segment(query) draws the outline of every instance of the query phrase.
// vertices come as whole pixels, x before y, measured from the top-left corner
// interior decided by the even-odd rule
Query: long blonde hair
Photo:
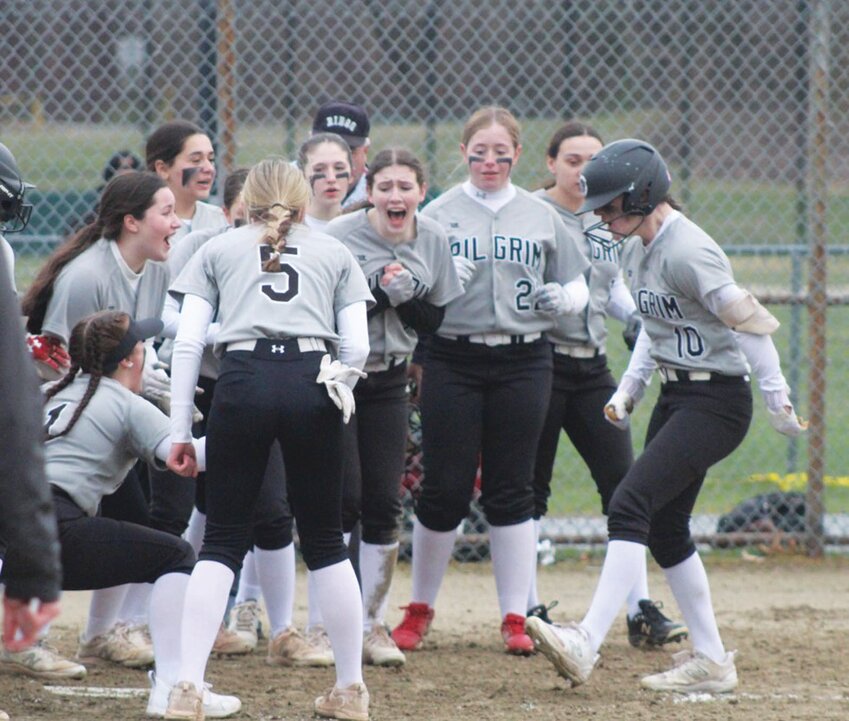
[[[282,157],[269,157],[253,166],[247,176],[242,192],[247,214],[251,221],[261,223],[265,230],[261,241],[271,247],[272,251],[270,258],[263,263],[263,271],[276,272],[280,270],[279,255],[286,246],[286,239],[294,224],[301,219],[310,197],[310,189],[302,172]]]

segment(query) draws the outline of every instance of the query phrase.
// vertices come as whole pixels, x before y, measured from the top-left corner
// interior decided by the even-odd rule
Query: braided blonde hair
[[[294,224],[301,221],[310,196],[309,186],[302,172],[282,157],[269,157],[253,166],[247,176],[242,193],[246,208],[246,212],[251,221],[260,223],[265,227],[261,242],[270,246],[272,250],[269,259],[263,263],[263,270],[277,273],[280,269],[279,255],[286,246],[286,239]]]

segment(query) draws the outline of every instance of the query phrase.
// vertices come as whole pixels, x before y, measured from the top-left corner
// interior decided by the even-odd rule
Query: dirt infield
[[[665,718],[687,721],[773,719],[849,719],[849,559],[808,560],[796,557],[776,557],[759,563],[706,557],[718,619],[727,647],[739,649],[737,665],[741,683],[736,693],[722,697],[679,697],[640,690],[639,677],[668,666],[667,651],[644,652],[628,646],[622,616],[602,648],[603,663],[586,685],[572,691],[542,657],[516,658],[502,654],[494,584],[489,563],[456,565],[446,578],[438,603],[436,620],[424,649],[408,655],[408,664],[401,669],[366,669],[374,720],[479,721],[590,719],[624,721]],[[212,660],[207,677],[219,691],[240,695],[244,711],[236,718],[303,720],[312,718],[312,700],[333,683],[333,670],[298,670],[267,667],[261,652],[240,660]],[[0,707],[11,714],[13,721],[143,719],[146,697],[116,699],[53,695],[37,680],[0,674]],[[561,620],[578,618],[585,611],[596,582],[601,556],[595,555],[588,560],[569,560],[541,569],[540,586],[543,599],[560,599],[552,615]],[[72,653],[86,607],[86,594],[66,594],[64,614],[50,635],[61,651]],[[69,683],[79,687],[147,687],[145,673],[92,666],[85,681]],[[389,623],[399,620],[397,607],[409,599],[409,565],[403,564],[393,592]],[[665,602],[670,615],[678,615],[661,574],[654,570],[649,581],[655,597]],[[303,588],[299,587],[296,622],[306,619]]]

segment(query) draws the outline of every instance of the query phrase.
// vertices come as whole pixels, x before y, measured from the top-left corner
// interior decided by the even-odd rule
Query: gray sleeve
[[[433,275],[434,279],[433,287],[425,300],[435,305],[441,307],[463,294],[463,288],[458,278],[451,254],[448,240],[441,228],[438,228],[438,239],[442,241],[442,246],[438,246],[434,259]]]
[[[582,274],[588,269],[590,264],[581,249],[583,238],[577,231],[572,230],[567,227],[554,209],[548,203],[542,203],[552,215],[554,225],[556,249],[553,258],[546,265],[544,276],[545,282],[552,281],[564,284],[576,279],[578,275]]]
[[[45,476],[42,437],[42,402],[34,367],[26,351],[19,304],[9,284],[5,260],[0,256],[0,402],[5,410],[0,419],[0,536],[8,547],[3,568],[7,596],[19,599],[37,598],[47,602],[56,600],[59,595],[61,579],[57,530],[49,488]]]
[[[127,420],[128,430],[128,443],[133,454],[151,464],[161,467],[161,463],[155,458],[155,451],[158,445],[170,435],[170,419],[157,407],[150,402],[138,396],[133,396],[128,410]]]
[[[215,309],[218,304],[218,289],[211,271],[209,245],[205,245],[193,254],[177,277],[172,283],[168,292],[180,301],[185,294],[196,295],[204,299]]]
[[[671,282],[675,284],[681,293],[693,299],[703,299],[712,291],[734,282],[733,273],[727,257],[721,249],[711,242],[706,244],[694,244],[682,252],[671,253],[666,267]]]
[[[99,299],[99,279],[91,273],[76,274],[69,267],[69,272],[63,273],[56,279],[42,326],[42,332],[57,336],[67,346],[73,326],[81,319],[102,309]]]
[[[365,301],[367,309],[375,305],[375,300],[370,290],[362,269],[351,252],[340,243],[340,247],[343,255],[342,268],[335,292],[334,303],[334,313],[358,301]]]

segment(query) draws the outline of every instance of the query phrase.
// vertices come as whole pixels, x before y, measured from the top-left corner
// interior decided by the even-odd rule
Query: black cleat
[[[535,617],[540,619],[547,624],[553,624],[547,612],[558,605],[558,600],[553,601],[547,606],[543,604],[539,604],[529,609],[526,615],[527,618]]]
[[[661,612],[662,603],[645,599],[639,601],[640,612],[634,618],[627,617],[628,636],[630,644],[635,647],[650,646],[660,646],[673,642],[680,642],[688,637],[688,630],[685,625],[674,623]]]

